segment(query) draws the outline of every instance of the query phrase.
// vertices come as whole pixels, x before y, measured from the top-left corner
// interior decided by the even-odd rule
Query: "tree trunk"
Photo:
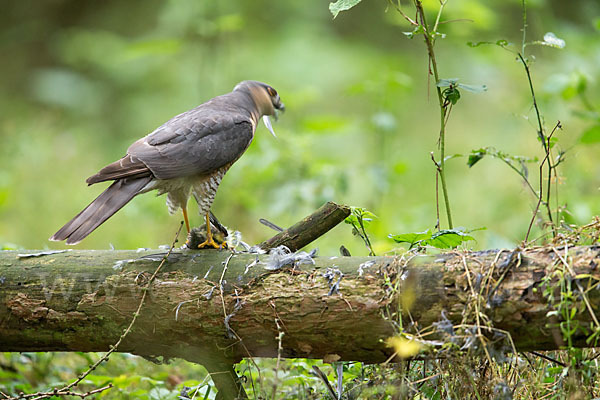
[[[577,279],[569,280],[575,294],[576,320],[589,327],[591,312],[600,306],[600,290],[587,290],[600,281],[600,246],[571,248],[565,258],[565,248],[426,255],[378,257],[315,257],[314,265],[300,263],[311,259],[305,255],[294,264],[281,268],[281,256],[260,256],[213,250],[175,250],[156,277],[138,319],[118,350],[148,357],[178,357],[204,364],[238,361],[247,356],[321,358],[327,361],[356,360],[373,363],[386,360],[394,351],[385,345],[385,339],[397,333],[402,313],[404,330],[434,331],[427,339],[439,339],[454,332],[458,325],[475,324],[476,315],[467,310],[478,309],[481,324],[508,332],[518,350],[558,349],[563,343],[557,324],[561,315],[546,317],[554,309],[547,301],[547,294],[561,295],[556,271],[563,271],[564,275],[577,274]],[[117,341],[138,306],[143,289],[165,253],[158,251],[72,251],[21,258],[15,251],[2,251],[0,255],[0,351],[105,351]],[[577,331],[572,337],[574,345],[587,346],[584,333]],[[589,307],[581,300],[584,289]],[[278,354],[280,331],[283,335]]]

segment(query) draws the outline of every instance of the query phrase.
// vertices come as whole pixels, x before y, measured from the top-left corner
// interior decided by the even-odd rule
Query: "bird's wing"
[[[234,162],[242,155],[252,141],[254,130],[253,124],[249,118],[240,114],[208,112],[192,113],[188,115],[183,114],[171,120],[146,137],[139,140],[132,144],[128,150],[129,155],[142,161],[155,176],[160,179],[168,179],[193,175],[205,175]]]
[[[140,159],[129,154],[128,154],[121,159],[108,165],[100,170],[98,173],[88,178],[86,181],[89,185],[104,181],[133,177],[147,177],[152,175],[151,171],[148,168]]]
[[[150,134],[132,144],[125,157],[107,166],[87,180],[88,184],[133,176],[146,176],[150,173],[160,180],[209,173],[234,162],[242,155],[252,141],[254,130],[253,124],[249,118],[241,114],[202,109],[198,108],[176,116]]]

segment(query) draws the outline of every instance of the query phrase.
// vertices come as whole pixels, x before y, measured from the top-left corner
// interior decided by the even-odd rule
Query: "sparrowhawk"
[[[277,92],[270,85],[255,81],[244,81],[235,86],[232,92],[216,97],[197,107],[174,117],[148,135],[132,144],[123,158],[103,168],[85,181],[90,185],[105,181],[114,182],[83,210],[49,239],[56,241],[66,240],[66,244],[77,244],[138,194],[158,190],[158,195],[167,193],[167,205],[171,215],[181,208],[188,233],[190,229],[186,206],[189,196],[193,195],[199,207],[199,212],[206,217],[207,240],[197,247],[220,247],[212,238],[210,230],[209,211],[222,178],[232,164],[240,158],[252,141],[257,124],[262,116],[268,129],[274,134],[268,116],[276,114],[276,110],[285,110]]]

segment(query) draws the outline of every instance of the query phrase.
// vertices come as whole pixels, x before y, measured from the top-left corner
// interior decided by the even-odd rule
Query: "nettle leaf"
[[[449,229],[436,232],[432,234],[431,230],[426,230],[428,231],[400,234],[394,235],[390,233],[389,237],[398,243],[408,243],[411,248],[418,246],[427,246],[427,245],[442,249],[454,248],[467,241],[471,240],[475,240],[473,237],[461,230],[457,229]]]
[[[598,124],[591,127],[585,131],[582,135],[580,139],[581,142],[587,144],[600,143],[600,124]]]
[[[467,165],[470,167],[474,166],[479,161],[484,158],[484,157],[487,153],[487,149],[486,148],[482,148],[478,150],[472,150],[472,151],[468,158]]]
[[[392,239],[398,243],[408,243],[411,248],[418,244],[420,244],[424,241],[426,241],[432,237],[432,234],[430,230],[426,230],[428,231],[411,233],[399,234],[395,235],[391,234],[388,237]]]
[[[437,232],[432,235],[431,239],[428,240],[428,244],[432,246],[440,249],[444,249],[453,248],[458,246],[466,241],[475,240],[473,237],[462,231],[455,229],[449,229]]]
[[[329,9],[332,14],[334,19],[336,18],[338,14],[342,11],[346,11],[352,8],[362,1],[360,0],[338,0],[334,3],[330,3],[329,5]]]

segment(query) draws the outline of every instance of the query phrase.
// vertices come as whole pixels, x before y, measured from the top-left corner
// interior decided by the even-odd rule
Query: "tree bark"
[[[385,339],[398,333],[401,314],[405,331],[435,332],[425,339],[440,339],[461,324],[475,324],[476,318],[466,311],[478,304],[481,319],[483,315],[490,326],[510,334],[518,351],[557,349],[563,344],[557,325],[561,316],[546,316],[555,309],[548,303],[546,294],[559,290],[556,271],[570,269],[575,275],[569,281],[575,292],[576,321],[589,327],[592,311],[600,307],[600,291],[593,289],[600,279],[600,246],[570,248],[566,258],[564,248],[425,255],[377,257],[316,257],[313,265],[298,263],[274,270],[264,269],[278,267],[276,257],[211,250],[174,250],[154,281],[138,319],[118,350],[148,357],[178,357],[203,364],[233,362],[249,356],[321,358],[327,361],[356,360],[372,363],[387,360],[394,351],[385,345]],[[2,251],[0,255],[0,351],[105,351],[116,342],[138,305],[143,288],[165,253],[158,251],[72,251],[23,258],[14,251]],[[582,330],[572,336],[575,346],[589,346]],[[580,288],[584,288],[589,307],[582,301]],[[280,332],[282,332],[281,349],[278,354]]]
[[[350,207],[332,202],[328,202],[310,215],[306,217],[289,228],[284,230],[266,241],[257,245],[264,250],[268,250],[279,246],[284,245],[292,251],[296,251],[304,247],[336,226],[350,215],[351,211]]]

